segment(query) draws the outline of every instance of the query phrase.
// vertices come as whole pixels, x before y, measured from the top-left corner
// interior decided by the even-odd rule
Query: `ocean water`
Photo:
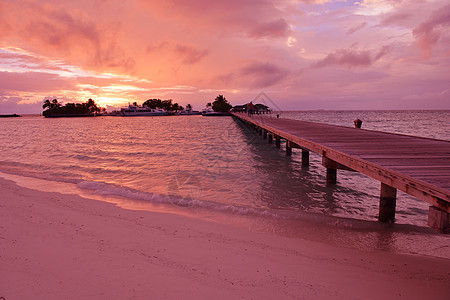
[[[400,192],[397,199],[396,225],[388,226],[377,222],[379,182],[358,173],[339,171],[337,186],[325,187],[325,170],[321,165],[321,156],[312,154],[309,168],[302,168],[300,155],[294,151],[293,157],[286,157],[283,148],[278,149],[229,117],[175,116],[149,117],[112,117],[47,119],[35,116],[0,120],[0,176],[22,182],[34,183],[35,188],[52,191],[63,185],[84,196],[116,202],[125,208],[155,210],[186,214],[216,222],[226,222],[238,224],[256,231],[268,231],[280,234],[369,250],[383,250],[432,255],[450,258],[450,238],[434,233],[427,225],[428,204]],[[329,123],[344,126],[353,126],[353,119],[363,119],[363,128],[448,140],[450,139],[450,111],[300,111],[274,113],[286,118]]]

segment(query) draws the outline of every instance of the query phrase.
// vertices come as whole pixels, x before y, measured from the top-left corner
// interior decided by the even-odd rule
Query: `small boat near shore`
[[[227,112],[219,112],[215,111],[210,107],[206,107],[208,108],[203,109],[201,113],[203,117],[204,116],[228,116],[231,115]]]
[[[121,116],[158,116],[169,115],[169,113],[165,110],[156,108],[156,109],[145,107],[140,107],[132,105],[129,105],[128,108],[122,108],[120,112]]]
[[[194,110],[190,109],[186,109],[181,111],[175,114],[180,115],[199,115],[203,114],[199,111]]]

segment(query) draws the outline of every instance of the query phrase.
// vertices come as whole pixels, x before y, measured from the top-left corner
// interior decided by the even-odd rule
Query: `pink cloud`
[[[22,114],[39,113],[42,109],[42,101],[38,101],[33,103],[19,104],[25,98],[18,96],[11,96],[3,95],[0,91],[0,114],[14,114],[12,113]]]
[[[73,62],[96,68],[130,70],[135,66],[132,58],[126,56],[114,38],[115,28],[114,24],[102,24],[93,20],[85,12],[75,9],[69,11],[62,2],[60,5],[42,4],[38,2],[18,3],[9,0],[4,8],[10,12],[5,20],[8,26],[23,39],[22,43],[28,48],[41,54],[63,56]],[[2,38],[8,41],[8,34]]]
[[[288,23],[284,19],[280,18],[279,20],[271,21],[272,22],[263,23],[258,25],[249,32],[249,36],[252,37],[256,38],[271,37],[286,37],[289,35],[290,31],[290,27]]]
[[[244,82],[247,82],[247,86],[252,88],[263,89],[271,86],[279,82],[289,74],[289,71],[283,68],[278,66],[271,63],[261,63],[252,63],[240,69],[238,73],[244,78]]]
[[[59,75],[39,72],[27,72],[23,73],[5,72],[0,72],[0,90],[16,91],[27,92],[34,92],[45,93],[50,91],[66,89],[73,89],[74,87],[72,80],[62,78]]]
[[[313,67],[317,68],[321,68],[326,67],[332,65],[340,65],[345,66],[350,68],[355,67],[369,67],[379,59],[385,55],[389,50],[389,46],[383,46],[379,51],[375,52],[367,50],[357,50],[352,48],[346,49],[339,49],[329,54],[323,59],[313,64]]]
[[[445,6],[444,6],[439,9],[434,11],[429,18],[414,29],[413,31],[414,37],[418,40],[419,46],[422,50],[425,58],[429,58],[431,54],[433,46],[438,43],[439,40],[446,31],[450,26],[450,4]]]
[[[402,12],[396,12],[392,14],[390,14],[381,21],[381,25],[390,25],[403,24],[404,22],[405,21],[410,20],[413,16],[414,15],[410,12],[406,12],[400,11]]]
[[[66,69],[62,65],[55,63],[49,63],[44,57],[39,57],[24,53],[20,53],[7,51],[0,51],[0,60],[3,66],[8,66],[12,68],[18,68],[26,70],[42,70],[63,71]]]
[[[146,52],[149,53],[158,51],[166,49],[169,45],[169,42],[165,41],[163,42],[161,42],[156,45],[148,45],[146,48]]]
[[[369,23],[365,22],[361,22],[363,23],[360,23],[348,29],[346,33],[348,35],[352,34],[361,29],[365,27]]]
[[[208,50],[202,50],[194,49],[196,48],[190,46],[177,44],[175,48],[176,52],[183,57],[182,62],[182,63],[187,64],[193,64],[199,61],[203,58],[208,55]]]
[[[274,37],[275,38],[289,34],[289,25],[282,12],[278,6],[282,6],[286,1],[252,0],[236,0],[220,1],[200,0],[182,1],[178,0],[168,1],[156,0],[151,2],[146,1],[142,3],[153,13],[154,18],[161,18],[173,20],[178,23],[188,24],[190,29],[194,28],[215,34],[227,34],[235,35],[257,39]]]

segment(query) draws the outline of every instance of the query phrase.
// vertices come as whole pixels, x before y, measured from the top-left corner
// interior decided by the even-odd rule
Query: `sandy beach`
[[[11,181],[0,178],[0,296],[6,300],[19,299],[247,299],[447,299],[450,294],[450,261],[446,259],[386,252],[367,252],[265,233],[252,232],[248,229],[173,214],[123,209],[113,204],[72,195],[38,191],[20,187]]]

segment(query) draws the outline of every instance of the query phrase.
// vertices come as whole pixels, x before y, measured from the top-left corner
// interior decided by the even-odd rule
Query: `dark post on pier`
[[[277,148],[281,145],[280,140],[285,139],[286,155],[292,155],[293,148],[302,149],[302,166],[309,165],[309,151],[322,155],[322,164],[326,169],[326,185],[338,184],[338,169],[360,172],[381,182],[378,221],[391,223],[395,222],[395,213],[398,189],[430,204],[428,218],[428,225],[442,232],[449,232],[450,228],[450,141],[432,139],[361,129],[362,120],[354,120],[355,128],[280,118],[261,116],[251,118],[241,113],[232,113],[233,117],[252,127],[265,138],[269,137],[269,144],[274,137]]]

